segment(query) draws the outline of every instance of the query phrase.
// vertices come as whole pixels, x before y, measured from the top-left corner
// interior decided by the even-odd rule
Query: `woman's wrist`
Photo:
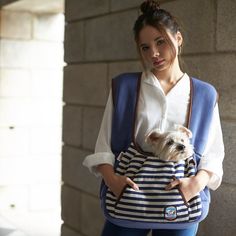
[[[107,186],[111,186],[110,185],[115,176],[114,167],[112,165],[108,164],[101,164],[97,166],[97,171],[100,172]]]
[[[202,169],[198,171],[194,179],[195,179],[195,183],[193,184],[196,184],[196,188],[197,187],[199,192],[203,190],[208,184],[212,175],[212,173],[206,170]]]

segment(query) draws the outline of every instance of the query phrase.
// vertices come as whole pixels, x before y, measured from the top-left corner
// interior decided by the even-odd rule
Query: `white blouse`
[[[186,73],[173,88],[169,91],[167,95],[164,92],[158,80],[152,72],[142,74],[140,92],[138,104],[138,108],[135,127],[135,137],[136,141],[144,151],[151,151],[145,141],[145,135],[155,128],[158,128],[164,132],[173,129],[175,124],[180,124],[186,126],[188,115],[188,106],[190,102],[190,78]],[[208,141],[203,155],[200,162],[198,169],[204,169],[213,173],[213,174],[208,184],[208,187],[214,190],[218,188],[222,181],[223,171],[222,164],[224,156],[224,147],[218,107],[218,104],[215,105]],[[111,150],[110,144],[111,138],[111,130],[113,107],[112,95],[110,91],[103,118],[98,137],[95,148],[95,153],[86,157],[83,163],[83,165],[89,168],[91,172],[98,176],[100,175],[96,170],[96,166],[100,164],[107,164],[114,165],[115,157]]]

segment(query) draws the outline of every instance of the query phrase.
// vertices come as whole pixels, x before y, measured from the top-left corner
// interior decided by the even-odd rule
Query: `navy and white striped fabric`
[[[128,186],[123,191],[121,196],[118,200],[108,188],[105,201],[107,211],[110,216],[118,219],[122,219],[134,221],[151,222],[162,223],[169,222],[179,223],[188,222],[192,222],[198,219],[201,215],[202,208],[201,199],[199,194],[187,203],[182,196],[181,192],[176,188],[169,190],[165,190],[165,187],[175,178],[189,177],[195,175],[195,163],[192,157],[184,161],[182,160],[178,162],[167,162],[159,160],[157,157],[144,155],[137,151],[133,143],[132,143],[126,152],[119,157],[118,164],[116,168],[116,173],[119,175],[125,175],[131,178],[139,187],[139,191],[134,190]]]

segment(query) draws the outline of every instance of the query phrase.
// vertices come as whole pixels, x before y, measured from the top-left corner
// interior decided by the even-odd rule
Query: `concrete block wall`
[[[62,177],[64,184],[62,190],[62,218],[64,222],[61,233],[62,236],[99,236],[101,231],[104,220],[100,207],[98,196],[99,180],[92,176],[81,164],[85,156],[93,152],[104,108],[109,91],[111,78],[120,73],[130,71],[140,71],[141,69],[132,35],[132,29],[134,21],[138,15],[138,7],[143,0],[122,1],[118,0],[65,0],[65,60],[67,64],[64,70],[64,100],[65,104],[63,112],[63,152]],[[218,90],[220,97],[219,104],[226,151],[224,166],[225,173],[222,185],[216,192],[212,192],[212,201],[210,213],[207,219],[200,225],[199,236],[230,236],[236,234],[235,220],[236,183],[235,172],[236,161],[234,157],[235,149],[235,141],[236,122],[235,105],[236,99],[234,94],[235,86],[235,68],[234,64],[236,55],[235,47],[236,29],[235,20],[236,0],[163,0],[162,4],[163,8],[169,9],[180,21],[184,29],[185,44],[183,58],[185,62],[186,73],[212,83]]]
[[[34,14],[29,12],[19,11],[11,11],[2,9],[0,12],[0,147],[0,207],[1,211],[7,210],[13,206],[15,210],[30,211],[40,210],[59,209],[60,205],[61,154],[62,93],[63,58],[64,18],[63,14]]]

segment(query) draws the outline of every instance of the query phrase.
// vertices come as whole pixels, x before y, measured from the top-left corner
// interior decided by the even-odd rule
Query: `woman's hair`
[[[135,23],[133,28],[135,41],[136,41],[138,47],[139,39],[139,35],[141,30],[146,26],[151,26],[157,29],[162,35],[165,39],[169,45],[171,49],[173,59],[175,58],[176,52],[175,48],[172,42],[167,33],[167,29],[173,36],[179,31],[180,32],[181,30],[179,25],[177,22],[176,18],[169,13],[169,12],[165,10],[160,8],[160,6],[158,2],[154,0],[147,0],[140,5],[141,14],[137,19]],[[182,47],[182,44],[179,49],[179,55]]]

